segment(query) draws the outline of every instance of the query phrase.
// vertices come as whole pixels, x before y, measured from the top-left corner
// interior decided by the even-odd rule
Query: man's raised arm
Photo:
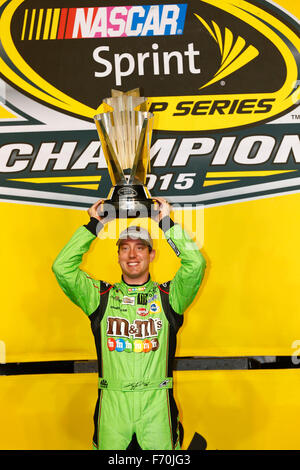
[[[176,313],[182,314],[195,298],[200,286],[205,272],[206,262],[196,243],[195,243],[184,229],[170,218],[170,207],[167,201],[160,198],[156,198],[160,204],[159,226],[163,231],[167,241],[174,251],[177,256],[181,259],[181,265],[175,276],[170,284],[169,298],[171,306]]]
[[[98,306],[100,301],[100,281],[92,279],[89,275],[80,269],[83,256],[89,249],[97,234],[103,225],[97,213],[97,208],[102,201],[98,201],[87,211],[91,218],[88,224],[77,229],[69,241],[58,255],[53,264],[52,269],[59,284],[66,295],[88,315],[94,312]]]

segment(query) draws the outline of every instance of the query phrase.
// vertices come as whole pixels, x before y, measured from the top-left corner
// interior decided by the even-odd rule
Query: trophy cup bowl
[[[100,208],[100,216],[114,209],[114,217],[120,218],[153,217],[158,213],[158,203],[151,196],[146,186],[147,173],[150,168],[150,147],[154,115],[146,111],[146,99],[139,94],[139,90],[135,89],[126,93],[120,91],[112,90],[112,96],[103,100],[105,112],[94,116],[94,119],[112,183],[112,187],[106,200]]]

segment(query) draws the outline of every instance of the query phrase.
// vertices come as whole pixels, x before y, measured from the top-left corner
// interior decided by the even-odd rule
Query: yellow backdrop
[[[275,197],[242,202],[207,208],[203,211],[186,212],[185,228],[196,233],[196,240],[201,247],[207,261],[206,275],[197,298],[186,313],[184,325],[179,336],[177,356],[210,355],[289,355],[293,353],[292,343],[300,338],[299,308],[300,304],[298,293],[300,286],[298,271],[300,256],[298,246],[300,194],[292,194]],[[12,362],[95,358],[94,345],[87,318],[61,292],[51,271],[51,265],[57,254],[78,227],[88,220],[86,211],[1,202],[0,209],[2,228],[0,235],[1,265],[1,297],[2,313],[0,334],[1,352],[5,348],[7,362]],[[93,276],[112,282],[119,280],[120,272],[117,262],[115,241],[107,239],[96,242],[82,265]],[[161,282],[172,278],[179,266],[178,260],[164,239],[156,240],[158,255],[152,270],[153,278]],[[293,14],[299,17],[299,5],[291,0],[279,0],[279,4]],[[175,212],[175,218],[180,220],[182,214]],[[191,225],[197,220],[197,228]]]
[[[179,334],[177,356],[206,356],[293,355],[300,336],[300,251],[299,244],[300,222],[300,193],[211,207],[186,214],[183,225],[188,231],[196,232],[196,239],[208,263],[204,280],[196,299],[186,313],[184,324]],[[55,257],[77,228],[88,221],[86,211],[0,202],[1,297],[0,362],[96,359],[96,355],[88,318],[61,291],[50,268]],[[299,372],[295,370],[246,370],[242,371],[195,371],[175,372],[175,392],[185,432],[183,449],[187,448],[195,432],[204,436],[210,449],[298,449],[299,445],[297,416],[299,411]],[[93,430],[93,414],[97,393],[97,374],[0,376],[0,449],[90,449]],[[120,278],[114,239],[101,239],[94,243],[82,266],[93,276],[112,282]],[[162,282],[172,278],[179,266],[179,261],[165,240],[159,239],[154,241],[158,256],[150,272],[155,280]],[[296,16],[300,16],[300,4],[292,0],[277,0],[278,4]],[[176,211],[173,215],[178,222],[183,214]]]
[[[298,247],[300,194],[293,194],[208,208],[197,217],[198,223],[204,224],[204,231],[198,230],[197,240],[202,250],[207,261],[206,275],[196,299],[186,313],[184,324],[179,335],[177,356],[290,355],[294,352],[291,344],[300,338],[300,299],[298,293],[300,289],[300,279],[298,273],[300,261],[300,251]],[[6,226],[0,235],[1,257],[2,314],[0,340],[6,344],[6,362],[54,360],[95,359],[96,355],[88,318],[61,291],[51,270],[52,263],[57,254],[78,227],[89,220],[85,211],[4,203],[0,204],[0,215]],[[115,240],[105,239],[95,241],[82,266],[93,276],[112,282],[119,280],[120,271],[117,261]],[[178,260],[166,241],[161,238],[154,243],[158,253],[152,268],[152,277],[161,282],[173,277],[179,265]],[[188,231],[195,231],[189,216],[185,225]],[[182,214],[174,212],[174,220],[181,219]]]
[[[291,450],[299,448],[298,421],[294,418],[300,414],[299,394],[300,378],[297,370],[262,370],[258,371],[247,370],[245,371],[195,371],[175,373],[175,397],[181,411],[181,419],[184,429],[183,450],[187,449],[195,433],[201,434],[207,442],[207,450],[221,450],[274,449]],[[91,450],[91,443],[93,432],[93,415],[97,392],[97,374],[37,375],[0,377],[0,412],[1,416],[0,439],[0,449],[69,450]]]

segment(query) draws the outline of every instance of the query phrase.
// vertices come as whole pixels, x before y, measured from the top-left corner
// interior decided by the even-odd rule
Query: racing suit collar
[[[115,284],[115,286],[119,289],[124,293],[127,293],[132,292],[130,293],[148,292],[154,285],[154,283],[151,278],[150,273],[148,279],[144,284],[139,285],[135,284],[129,284],[124,281],[123,276],[121,282]]]
[[[123,283],[130,287],[139,287],[146,286],[149,282],[151,279],[150,275],[149,273],[148,278],[146,282],[142,284],[137,284],[139,285],[132,283],[134,284],[130,284],[125,281],[122,274],[122,282]]]

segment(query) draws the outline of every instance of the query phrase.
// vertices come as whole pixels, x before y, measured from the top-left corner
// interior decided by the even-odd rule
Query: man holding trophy
[[[88,211],[91,221],[78,229],[53,263],[53,271],[64,293],[89,316],[94,336],[98,359],[99,391],[94,416],[94,428],[93,447],[99,450],[123,450],[132,448],[132,442],[137,442],[141,450],[179,450],[181,445],[180,425],[177,408],[173,395],[173,361],[176,349],[176,335],[183,322],[183,314],[198,292],[205,270],[205,261],[197,246],[183,229],[170,218],[170,205],[162,197],[152,200],[145,184],[150,158],[151,114],[140,109],[145,103],[136,90],[128,93],[113,92],[112,97],[105,100],[109,110],[102,115],[94,116],[113,186],[107,201],[99,200]],[[92,278],[80,268],[83,256],[104,226],[114,217],[131,218],[150,217],[157,221],[169,244],[181,261],[181,266],[172,280],[161,284],[153,281],[149,273],[150,264],[155,258],[153,241],[148,231],[137,225],[131,225],[121,233],[117,242],[118,258],[122,273],[121,281],[113,285]],[[124,169],[132,168],[129,178],[125,176]]]

